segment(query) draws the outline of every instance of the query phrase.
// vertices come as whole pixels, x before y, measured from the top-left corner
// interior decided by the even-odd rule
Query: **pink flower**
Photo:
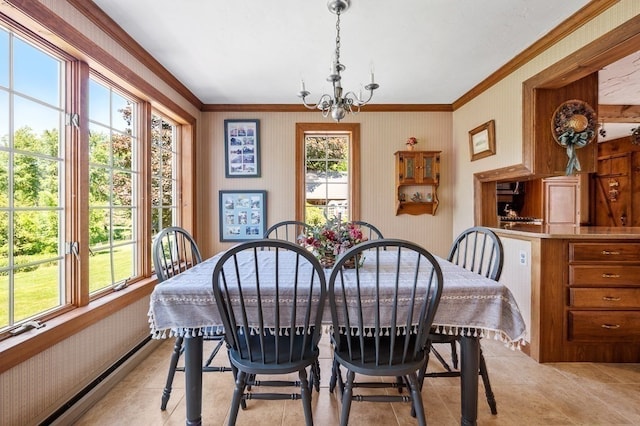
[[[349,222],[342,222],[337,218],[333,218],[328,220],[325,224],[312,227],[308,233],[300,240],[308,247],[312,249],[316,255],[320,257],[331,256],[336,256],[346,251],[355,245],[367,240],[367,237],[364,236],[360,227]]]
[[[412,145],[412,146],[418,143],[418,140],[414,137],[410,137],[409,139],[408,137],[406,144],[408,145]]]

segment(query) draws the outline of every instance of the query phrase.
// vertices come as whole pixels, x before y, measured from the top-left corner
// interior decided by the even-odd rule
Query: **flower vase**
[[[407,147],[407,151],[413,151],[414,149],[414,145],[408,144],[405,146]]]
[[[318,256],[318,259],[320,263],[323,268],[328,269],[332,268],[335,262],[335,256],[329,255],[325,255],[327,256]]]
[[[344,262],[343,266],[347,269],[355,269],[356,265],[356,262],[361,265],[361,260],[362,254],[359,254],[355,256],[350,258]]]

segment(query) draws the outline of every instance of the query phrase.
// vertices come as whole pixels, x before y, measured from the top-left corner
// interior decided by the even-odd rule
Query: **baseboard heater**
[[[127,370],[122,367],[134,358],[139,357],[146,357],[154,350],[157,345],[148,345],[152,340],[151,336],[148,336],[86,386],[62,406],[38,425],[42,426],[59,425],[64,425],[72,423],[82,416],[90,406],[97,402],[93,399],[102,397],[95,394],[100,387],[102,394],[105,394],[122,379],[115,372],[122,372],[122,376],[126,375],[136,364],[129,364],[132,366]],[[85,401],[86,408],[81,403]],[[109,386],[104,386],[110,381]]]

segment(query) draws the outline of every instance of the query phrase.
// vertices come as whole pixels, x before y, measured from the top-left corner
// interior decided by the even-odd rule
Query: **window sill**
[[[143,280],[130,285],[125,289],[100,298],[83,307],[73,309],[43,323],[47,325],[39,329],[33,329],[18,335],[10,337],[0,342],[0,357],[3,361],[0,365],[0,374],[18,365],[28,359],[48,349],[63,340],[83,330],[88,326],[94,324],[142,298],[151,294],[157,282],[156,277]]]

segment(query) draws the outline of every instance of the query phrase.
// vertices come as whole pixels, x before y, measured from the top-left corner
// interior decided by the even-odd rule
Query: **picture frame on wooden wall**
[[[225,145],[225,175],[228,178],[245,177],[260,177],[260,149],[259,126],[259,120],[255,119],[228,119],[224,121]]]
[[[491,120],[469,131],[469,141],[471,161],[473,161],[493,155],[496,153],[495,138],[495,120]]]
[[[262,239],[266,229],[267,196],[265,190],[219,190],[219,220],[220,242],[230,241],[237,242]]]

